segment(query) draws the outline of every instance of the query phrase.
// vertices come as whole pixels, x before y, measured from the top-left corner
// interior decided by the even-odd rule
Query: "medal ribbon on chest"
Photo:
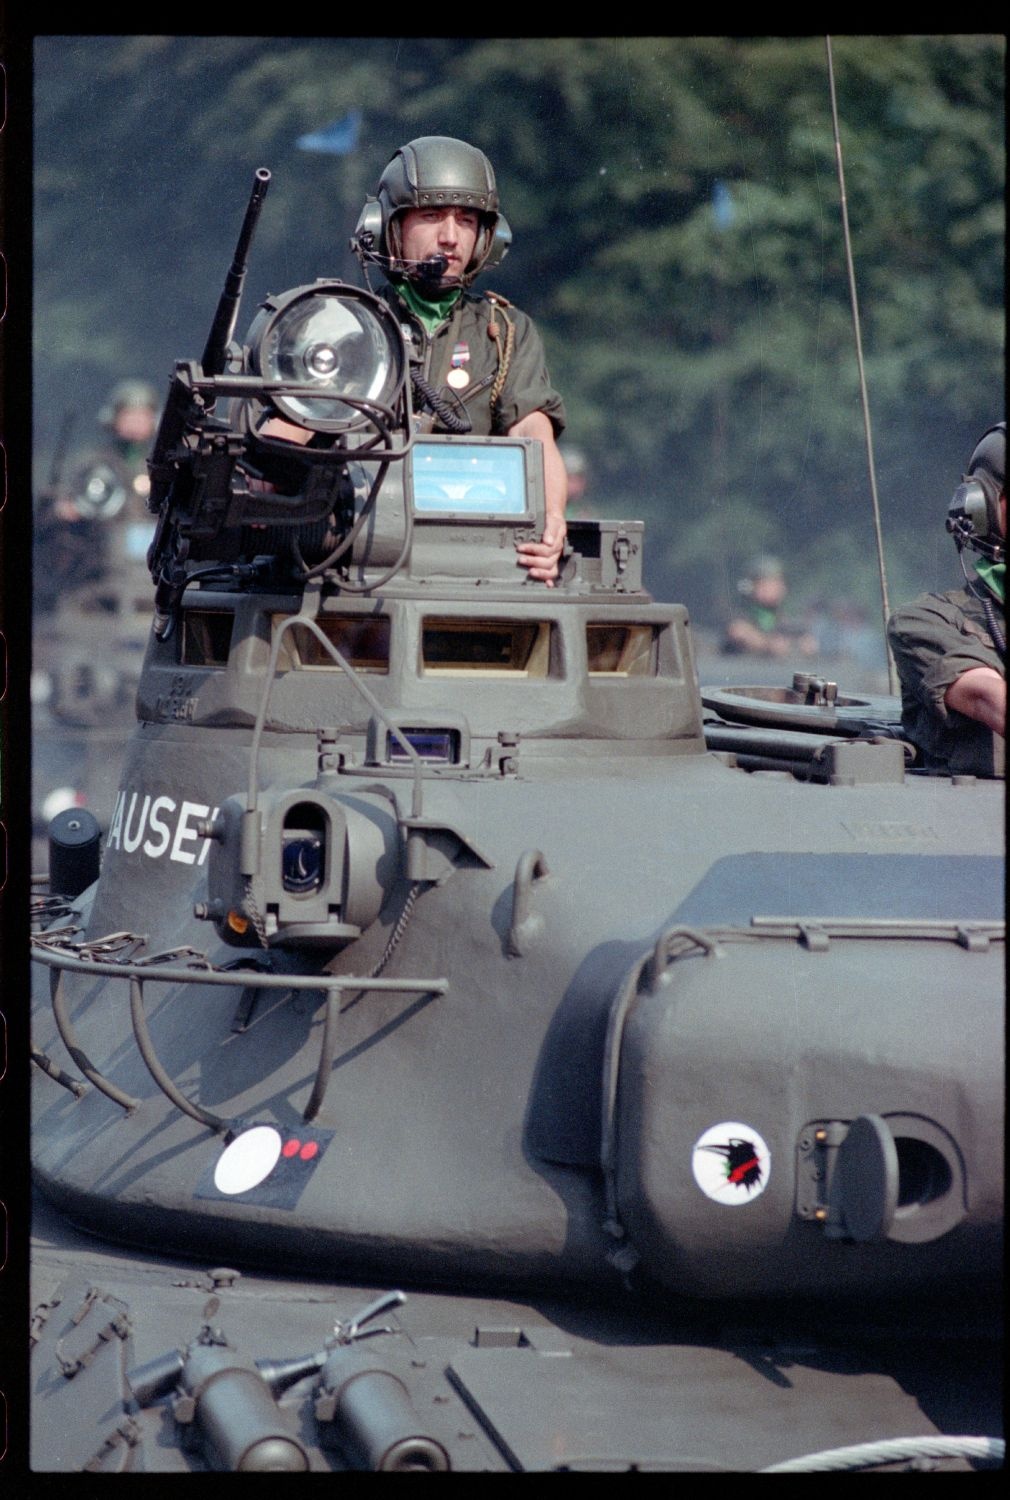
[[[447,378],[447,382],[453,389],[460,390],[465,388],[470,382],[470,375],[465,367],[470,358],[470,351],[466,342],[457,342],[454,347],[451,358],[451,366]]]

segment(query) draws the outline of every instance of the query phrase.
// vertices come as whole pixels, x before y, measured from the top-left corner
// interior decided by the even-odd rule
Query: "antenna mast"
[[[885,647],[890,692],[894,695],[897,691],[893,661],[887,642],[886,629],[890,611],[889,607],[881,523],[875,473],[871,425],[862,348],[857,295],[847,209],[847,203],[834,78],[831,37],[825,36],[837,167],[848,277],[855,334],[856,351],[859,376],[879,572]]]

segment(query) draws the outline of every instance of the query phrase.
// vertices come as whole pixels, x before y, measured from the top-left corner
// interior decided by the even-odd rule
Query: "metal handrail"
[[[298,975],[215,968],[201,956],[204,967],[175,965],[154,955],[146,960],[108,961],[81,957],[55,945],[40,934],[32,934],[31,959],[50,969],[51,999],[57,1028],[70,1056],[91,1084],[130,1114],[139,1107],[141,1101],[123,1092],[95,1067],[78,1041],[64,1000],[63,983],[66,972],[106,976],[129,981],[133,1035],[142,1058],[155,1083],[175,1107],[218,1133],[227,1133],[230,1123],[196,1105],[179,1092],[156,1056],[144,1015],[143,990],[144,983],[194,985],[217,984],[246,989],[325,990],[327,1006],[315,1083],[303,1116],[306,1121],[315,1117],[323,1103],[335,1052],[339,996],[345,991],[444,994],[449,986],[447,978],[384,978],[350,975]],[[45,1072],[43,1053],[32,1057]]]

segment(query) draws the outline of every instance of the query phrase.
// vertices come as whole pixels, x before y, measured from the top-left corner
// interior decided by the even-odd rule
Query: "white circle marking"
[[[251,1128],[236,1138],[224,1151],[218,1161],[214,1173],[214,1184],[219,1192],[231,1195],[246,1191],[262,1183],[273,1169],[281,1155],[282,1137],[275,1128],[263,1125]]]

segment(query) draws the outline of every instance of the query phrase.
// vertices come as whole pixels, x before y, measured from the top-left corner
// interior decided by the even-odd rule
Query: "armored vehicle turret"
[[[543,526],[541,445],[528,439],[419,432],[409,349],[384,302],[328,279],[265,300],[242,344],[233,340],[236,272],[203,359],[176,365],[152,459],[154,616],[114,812],[103,842],[81,812],[56,820],[51,878],[35,898],[32,1163],[39,1196],[33,1257],[32,1466],[40,1471],[763,1469],[844,1449],[841,1466],[998,1460],[1000,1361],[989,1318],[1002,1261],[1003,1019],[1002,782],[921,775],[892,699],[855,697],[812,672],[783,687],[699,690],[687,609],[654,601],[642,586],[643,525],[630,520],[573,522],[558,584],[548,589],[515,566],[515,544]],[[303,445],[262,432],[272,414],[310,431]]]

